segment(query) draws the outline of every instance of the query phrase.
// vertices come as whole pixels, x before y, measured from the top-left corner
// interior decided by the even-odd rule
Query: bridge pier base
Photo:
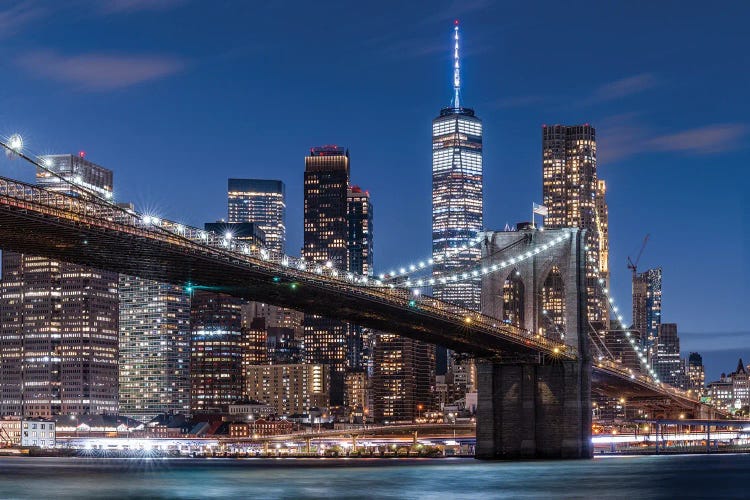
[[[516,363],[480,362],[477,367],[478,387],[476,459],[563,459],[590,458],[594,455],[591,439],[591,366],[578,360],[572,361],[553,360],[548,363]]]

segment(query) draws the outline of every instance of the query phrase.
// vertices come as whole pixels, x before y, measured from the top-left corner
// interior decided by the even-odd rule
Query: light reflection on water
[[[113,459],[0,457],[0,498],[109,498],[172,498],[191,499],[214,498],[458,498],[627,498],[631,500],[649,498],[750,498],[750,455],[694,455],[687,456],[611,457],[584,461],[506,462],[481,462],[470,459],[407,460],[401,459]]]

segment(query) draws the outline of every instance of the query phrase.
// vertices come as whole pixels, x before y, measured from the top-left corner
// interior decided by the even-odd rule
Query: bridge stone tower
[[[577,229],[539,230],[527,225],[520,225],[518,231],[488,232],[482,246],[482,266],[500,265],[503,270],[484,276],[482,283],[482,313],[494,317],[549,338],[565,342],[578,355],[576,360],[562,359],[553,355],[520,356],[512,353],[478,363],[477,459],[494,459],[544,458],[549,459],[574,458],[590,458],[593,454],[591,439],[591,363],[587,330],[585,271],[585,231]],[[563,243],[551,246],[532,257],[510,265],[511,259],[552,241],[560,235],[567,237]]]

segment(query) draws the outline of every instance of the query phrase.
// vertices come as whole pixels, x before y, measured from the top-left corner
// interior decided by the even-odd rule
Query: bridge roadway
[[[184,286],[191,285],[306,312],[345,320],[381,331],[394,333],[485,358],[509,354],[550,356],[563,359],[575,359],[577,354],[566,346],[469,310],[425,296],[415,301],[405,291],[384,286],[313,263],[287,256],[272,255],[265,251],[212,233],[118,208],[103,200],[85,199],[56,192],[0,176],[0,248],[59,259],[69,262]],[[608,396],[619,397],[624,391],[643,392],[672,400],[685,407],[695,406],[698,401],[639,375],[634,376],[616,363],[605,361],[594,365],[594,380]]]
[[[382,286],[365,285],[335,270],[287,257],[274,257],[262,250],[197,229],[119,209],[104,201],[86,200],[0,177],[0,245],[2,249],[41,255],[74,263],[184,286],[188,284],[233,295],[330,317],[448,347],[457,351],[488,357],[503,352],[530,354],[547,354],[570,358],[576,357],[564,344],[548,340],[481,314],[427,297],[422,297],[410,306],[411,299],[403,291]]]

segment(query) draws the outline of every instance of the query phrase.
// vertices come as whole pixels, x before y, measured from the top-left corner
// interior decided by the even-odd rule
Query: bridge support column
[[[590,458],[594,455],[591,440],[591,366],[578,360],[572,361],[551,360],[547,363],[503,363],[486,361],[478,363],[478,391],[476,459],[557,459]]]

